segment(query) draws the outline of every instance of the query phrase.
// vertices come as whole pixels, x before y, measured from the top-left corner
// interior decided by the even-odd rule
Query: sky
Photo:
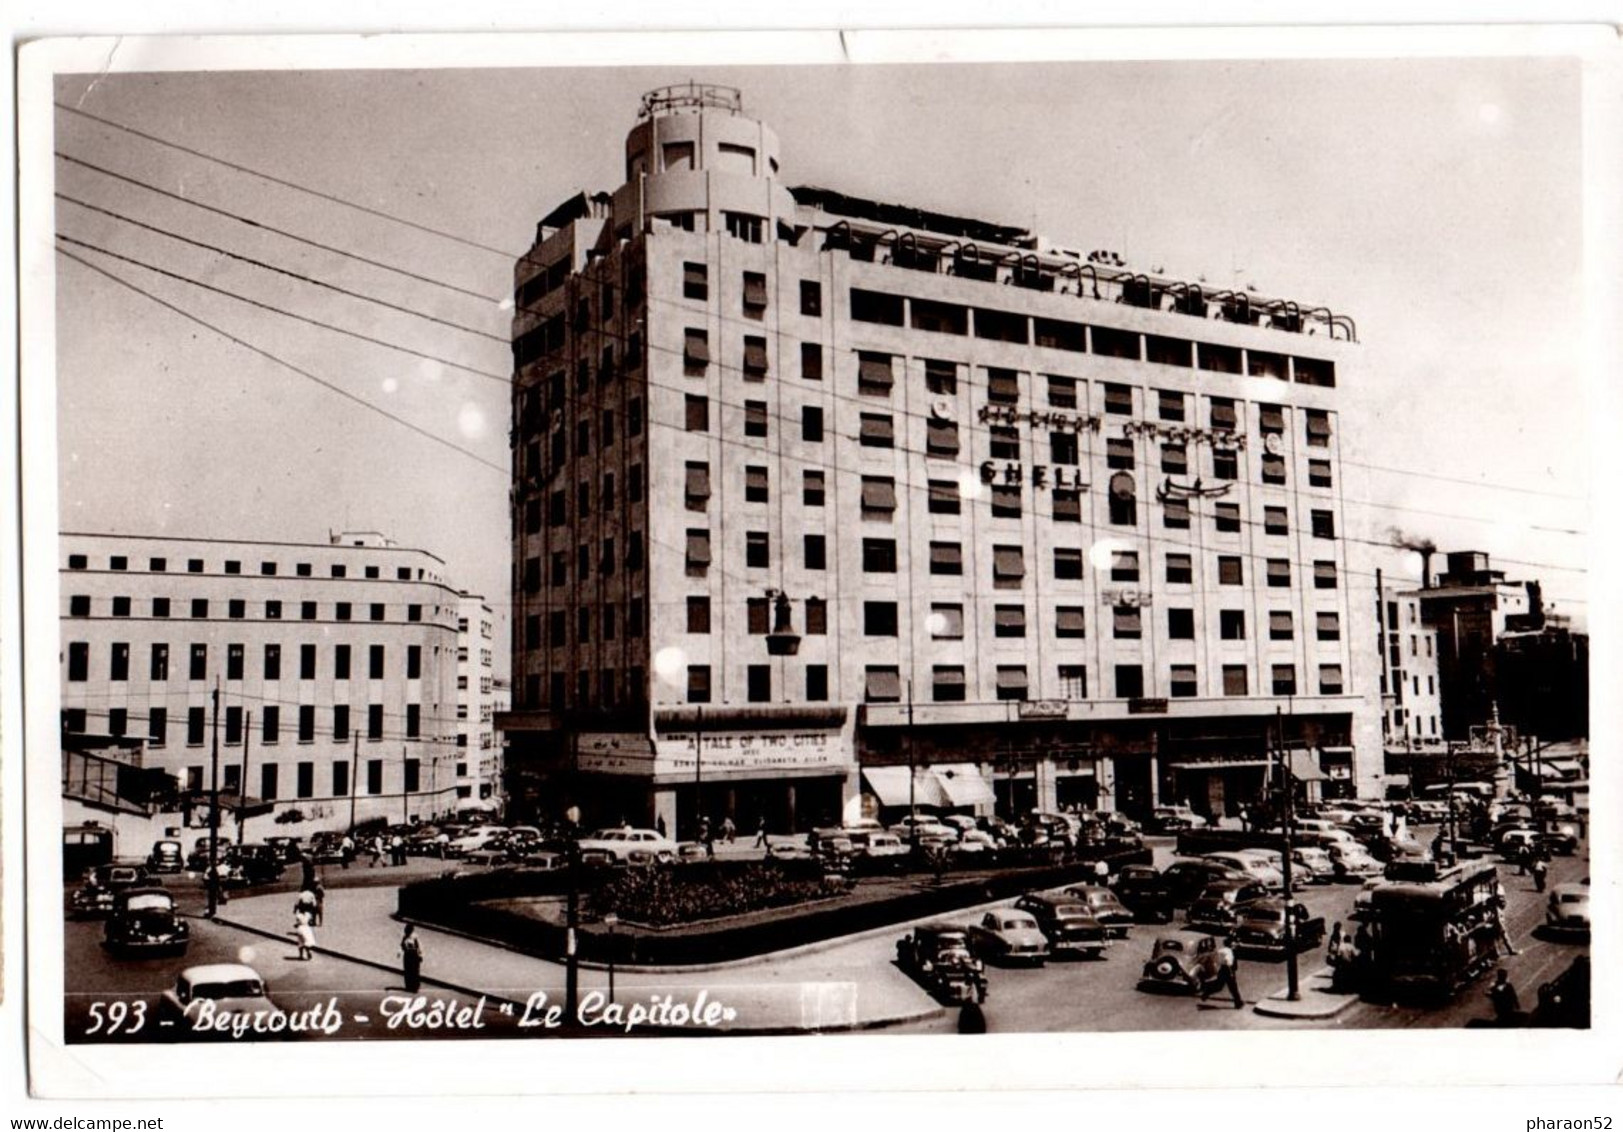
[[[1485,550],[1511,578],[1538,578],[1558,611],[1585,620],[1591,410],[1582,373],[1582,165],[1579,68],[1568,59],[1481,58],[1448,60],[1126,62],[968,65],[118,73],[59,77],[57,101],[197,152],[188,153],[58,110],[56,192],[219,248],[419,312],[402,313],[197,247],[59,197],[57,233],[440,359],[410,356],[293,320],[71,244],[65,249],[215,326],[211,330],[60,255],[57,260],[57,398],[61,529],[319,542],[336,530],[375,530],[443,557],[457,585],[488,596],[507,630],[508,308],[513,260],[528,246],[538,219],[574,191],[616,188],[641,92],[688,78],[741,87],[746,110],[780,135],[783,180],[1031,227],[1066,248],[1114,248],[1136,267],[1328,306],[1355,319],[1362,346],[1339,385],[1348,536],[1385,544],[1395,528],[1449,549]],[[1351,541],[1354,567],[1417,580],[1419,557]],[[385,271],[195,207],[201,202],[400,269]],[[197,156],[204,153],[325,194],[320,198]],[[163,197],[80,164],[89,163],[174,193]],[[338,203],[344,200],[448,234],[438,235]]]

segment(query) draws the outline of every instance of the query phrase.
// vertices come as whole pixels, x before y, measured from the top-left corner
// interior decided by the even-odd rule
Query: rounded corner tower
[[[792,217],[795,202],[779,181],[779,139],[766,124],[744,114],[741,91],[731,87],[691,82],[653,89],[642,96],[637,123],[626,136],[626,189],[638,192],[644,220],[663,219],[691,229],[697,217],[704,217],[703,228],[712,231],[754,220],[769,226]]]

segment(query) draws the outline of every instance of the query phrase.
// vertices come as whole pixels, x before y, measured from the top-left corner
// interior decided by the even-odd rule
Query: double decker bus
[[[1389,868],[1389,881],[1370,892],[1370,953],[1366,960],[1371,989],[1395,997],[1450,997],[1496,963],[1500,955],[1503,893],[1494,863],[1477,860],[1440,867],[1431,862],[1416,862]]]

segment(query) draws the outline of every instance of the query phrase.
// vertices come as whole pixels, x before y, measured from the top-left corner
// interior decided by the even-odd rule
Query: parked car
[[[1135,922],[1171,922],[1174,912],[1174,903],[1171,889],[1161,872],[1151,865],[1123,865],[1112,888],[1120,901],[1133,913]]]
[[[309,846],[309,854],[315,863],[343,863],[353,855],[347,854],[343,848],[344,833],[336,831],[323,831],[314,835]]]
[[[1369,921],[1373,919],[1373,895],[1374,890],[1387,884],[1389,880],[1383,875],[1382,877],[1367,879],[1354,898],[1353,906],[1347,917],[1354,921]]]
[[[1015,909],[1030,914],[1047,940],[1050,956],[1081,955],[1090,959],[1101,959],[1110,945],[1107,929],[1085,904],[1068,898],[1039,894],[1027,894],[1016,900]]]
[[[211,839],[208,834],[195,839],[193,849],[186,859],[186,867],[193,872],[203,872],[208,868],[210,859],[209,845]],[[228,839],[221,837],[216,840],[215,860],[217,861],[228,853],[231,843]]]
[[[503,827],[492,825],[480,825],[467,830],[459,836],[447,842],[443,848],[446,858],[459,858],[486,845],[493,840],[506,834],[507,830]]]
[[[816,831],[816,846],[815,855],[828,870],[842,872],[848,870],[852,865],[857,853],[857,847],[852,838],[841,830]]]
[[[1273,897],[1243,903],[1237,906],[1233,934],[1234,944],[1237,954],[1246,954],[1268,958],[1284,958],[1293,950],[1298,953],[1315,949],[1323,942],[1326,933],[1324,917],[1310,915],[1306,905]],[[1286,947],[1286,915],[1291,917],[1291,947]]]
[[[986,815],[977,819],[975,826],[991,835],[998,843],[1000,848],[1014,844],[1018,836],[1018,828],[1001,817]]]
[[[1114,938],[1126,938],[1134,919],[1134,914],[1127,908],[1110,888],[1100,885],[1081,885],[1065,888],[1064,895],[1082,904],[1105,927],[1108,934]]]
[[[303,850],[300,836],[273,836],[266,839],[266,843],[276,851],[284,863],[291,864],[300,861]]]
[[[1590,934],[1590,891],[1587,883],[1566,883],[1557,885],[1549,892],[1546,916],[1546,929],[1553,933],[1588,938]]]
[[[1221,880],[1211,883],[1191,905],[1186,916],[1186,925],[1191,929],[1226,934],[1234,927],[1239,906],[1253,900],[1262,899],[1268,895],[1266,887],[1248,878]]]
[[[999,847],[995,838],[987,831],[971,828],[962,832],[958,840],[949,847],[954,855],[965,859],[965,863],[972,864],[991,861],[996,855]]]
[[[1293,882],[1299,878],[1301,883],[1312,884],[1330,884],[1334,879],[1334,865],[1329,855],[1324,849],[1317,846],[1300,846],[1293,848],[1292,858],[1293,866]]]
[[[895,834],[905,842],[911,842],[916,828],[918,839],[930,838],[949,840],[956,840],[957,831],[931,815],[919,815],[915,818],[911,816],[904,817],[890,827],[890,832]]]
[[[1030,913],[1008,908],[989,910],[966,930],[975,956],[989,962],[1024,963],[1040,966],[1046,961],[1049,951],[1048,941]]]
[[[1283,891],[1283,874],[1267,859],[1247,850],[1236,850],[1203,854],[1205,859],[1215,862],[1237,872],[1241,872],[1273,892]]]
[[[1548,822],[1538,836],[1537,843],[1538,848],[1550,854],[1571,855],[1576,852],[1579,844],[1578,828],[1575,822]]]
[[[1208,824],[1205,818],[1184,806],[1165,806],[1154,809],[1145,824],[1146,831],[1158,834],[1172,834],[1192,829],[1203,828]]]
[[[882,831],[857,830],[852,833],[851,839],[855,848],[855,864],[867,871],[899,871],[905,867],[910,855],[910,848],[896,834]]]
[[[264,1027],[275,1025],[273,1019],[283,1017],[283,1011],[270,1000],[263,978],[251,967],[240,964],[210,964],[186,968],[178,975],[174,986],[163,993],[155,1013],[159,1034],[169,1029],[178,1037],[230,1037],[230,1026],[199,1031],[197,1026],[204,1002],[211,1003],[215,1026],[239,1015],[258,1015],[258,1024]]]
[[[480,846],[461,855],[461,859],[466,865],[492,867],[509,863],[514,859],[511,849],[511,839],[507,834],[488,839]]]
[[[974,816],[959,814],[943,815],[939,820],[943,824],[957,830],[960,834],[977,828],[977,820]]]
[[[1327,851],[1331,858],[1335,877],[1339,881],[1349,882],[1384,876],[1384,865],[1361,847],[1351,848],[1336,843],[1327,847]]]
[[[285,868],[285,862],[280,852],[274,847],[264,844],[251,843],[233,847],[229,857],[234,879],[239,883],[249,885],[272,883],[280,878]]]
[[[184,955],[189,943],[189,924],[178,915],[172,894],[160,887],[132,887],[118,893],[104,931],[104,948],[116,955],[155,953]]]
[[[676,859],[677,847],[675,842],[654,830],[628,827],[619,827],[598,830],[589,837],[581,839],[579,843],[582,850],[593,849],[605,850],[624,863],[630,863],[634,854],[646,854],[656,861],[668,862]]]
[[[983,963],[973,955],[966,930],[953,924],[933,923],[919,926],[897,943],[897,965],[918,980],[938,999],[951,1003],[985,1002],[987,992],[987,983]]]
[[[1204,952],[1199,951],[1199,939],[1189,935],[1157,938],[1150,957],[1143,967],[1137,989],[1149,992],[1187,994],[1196,992],[1203,984],[1211,982],[1217,975],[1217,953],[1215,949]]]
[[[126,890],[156,882],[141,865],[98,865],[87,872],[83,883],[73,894],[70,900],[71,913],[81,917],[95,917],[108,915],[113,911],[117,894]]]
[[[1246,875],[1213,861],[1200,858],[1175,860],[1163,870],[1162,877],[1167,885],[1174,905],[1180,907],[1188,905],[1206,889],[1211,883],[1225,879],[1246,880]]]
[[[161,839],[154,842],[147,859],[146,868],[151,874],[177,874],[184,871],[185,865],[182,842],[174,839]]]
[[[813,854],[806,844],[797,840],[781,840],[768,843],[766,853],[767,859],[782,861],[809,860],[813,859]]]

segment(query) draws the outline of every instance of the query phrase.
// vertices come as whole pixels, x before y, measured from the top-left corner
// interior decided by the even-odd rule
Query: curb
[[[784,1025],[764,1025],[757,1027],[737,1027],[720,1031],[683,1028],[649,1031],[650,1036],[679,1037],[775,1036],[844,1033],[870,1031],[944,1016],[948,1008],[932,1001],[931,1008],[919,1012],[858,1020],[851,1023],[812,1027]],[[467,997],[483,997],[489,1000],[523,1009],[525,1002],[424,975],[420,981]],[[317,944],[312,950],[319,954],[393,974],[399,974],[399,968]],[[285,942],[290,938],[284,934],[216,916],[209,922],[267,939]],[[484,944],[489,942],[464,933],[446,932]],[[589,969],[607,969],[602,965],[583,965]],[[433,925],[423,924],[428,930],[443,931]],[[615,970],[630,970],[617,966]]]
[[[1256,1014],[1268,1017],[1301,1020],[1319,1020],[1335,1017],[1361,1000],[1357,994],[1332,994],[1322,988],[1329,985],[1332,973],[1328,966],[1306,976],[1304,983],[1315,982],[1319,985],[1306,987],[1297,1001],[1288,1000],[1288,988],[1281,988],[1257,1003],[1253,1009]]]

